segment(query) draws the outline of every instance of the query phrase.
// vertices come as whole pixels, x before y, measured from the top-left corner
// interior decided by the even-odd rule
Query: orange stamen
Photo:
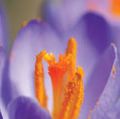
[[[46,51],[43,51],[37,56],[35,70],[35,89],[36,96],[39,102],[42,106],[46,108],[47,102],[45,90],[44,85],[44,74],[43,70],[42,59],[44,59],[48,64],[48,72],[51,78],[53,89],[53,103],[54,101],[53,108],[53,116],[52,114],[53,119],[75,119],[78,117],[81,106],[83,102],[84,96],[84,91],[83,80],[84,73],[81,67],[76,68],[76,58],[77,48],[77,44],[74,38],[70,38],[65,54],[59,56],[59,61],[57,62],[53,54],[47,54]]]
[[[38,100],[42,107],[46,108],[47,106],[47,98],[44,85],[44,73],[43,69],[42,60],[43,57],[46,53],[46,51],[42,51],[36,58],[35,73],[35,91],[36,97]]]

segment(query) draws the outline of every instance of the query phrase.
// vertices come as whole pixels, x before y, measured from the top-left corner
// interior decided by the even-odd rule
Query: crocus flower
[[[0,60],[2,61],[2,65],[0,66],[1,78],[1,94],[2,102],[0,107],[4,118],[7,118],[4,112],[7,112],[9,119],[49,119],[51,118],[56,119],[85,119],[89,118],[94,119],[118,119],[120,116],[120,107],[119,109],[120,101],[120,82],[119,77],[120,73],[119,60],[119,45],[115,42],[119,43],[118,39],[114,41],[114,40],[119,34],[114,30],[109,22],[104,18],[100,15],[94,12],[81,11],[79,7],[80,1],[78,0],[73,1],[71,0],[64,0],[59,3],[46,2],[43,8],[43,20],[32,20],[21,29],[17,36],[10,53],[8,56],[5,56],[5,52],[2,50],[6,48],[2,46],[0,52]],[[59,55],[58,61],[55,58]],[[3,29],[1,29],[0,33],[3,33]],[[46,61],[49,64],[46,67]],[[84,1],[82,7],[85,3]],[[66,45],[67,47],[65,52]],[[82,75],[85,73],[85,76]]]

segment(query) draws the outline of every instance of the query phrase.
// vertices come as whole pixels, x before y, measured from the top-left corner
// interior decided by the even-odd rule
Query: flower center
[[[53,109],[52,118],[55,119],[75,119],[78,117],[84,98],[84,91],[83,80],[84,73],[81,67],[76,67],[76,61],[77,45],[76,41],[74,38],[70,38],[70,39],[68,42],[68,46],[64,55],[59,55],[59,58],[58,63],[56,60],[54,55],[53,54],[49,54],[44,50],[39,53],[36,57],[35,72],[35,91],[36,97],[40,104],[43,108],[47,109],[47,97],[45,89],[44,80],[44,71],[42,61],[45,60],[48,64],[48,72],[51,78],[53,90]]]

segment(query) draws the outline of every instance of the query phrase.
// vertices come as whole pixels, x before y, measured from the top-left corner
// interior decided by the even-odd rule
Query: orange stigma
[[[47,97],[45,89],[44,80],[44,73],[42,60],[45,60],[48,64],[48,72],[51,78],[52,85],[53,89],[53,108],[52,119],[77,119],[80,112],[81,107],[84,99],[84,90],[83,79],[84,73],[81,67],[76,67],[76,61],[77,45],[76,41],[74,38],[70,38],[68,42],[68,45],[65,54],[61,55],[59,55],[59,59],[57,62],[54,55],[53,54],[49,54],[44,50],[39,53],[36,58],[35,71],[35,91],[36,97],[39,102],[41,106],[47,109]]]

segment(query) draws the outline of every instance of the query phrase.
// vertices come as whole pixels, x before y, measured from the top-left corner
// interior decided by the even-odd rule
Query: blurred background
[[[41,15],[40,10],[42,3],[46,0],[3,0],[7,19],[7,25],[9,28],[9,41],[13,41],[15,38],[17,34],[17,33],[21,27],[21,25],[25,22],[23,21],[28,21],[32,19],[36,18]],[[90,10],[96,11],[100,13],[104,16],[110,21],[115,24],[120,25],[119,23],[120,19],[120,0],[87,0],[83,1],[81,0],[80,3],[83,2],[87,3],[85,7],[84,5],[85,10],[87,7]],[[54,2],[60,0],[53,0]],[[10,47],[12,43],[13,42],[10,42]],[[76,1],[78,0],[74,0]]]
[[[9,27],[9,37],[11,41],[13,41],[15,38],[21,26],[21,25],[24,21],[28,21],[37,17],[38,17],[38,12],[43,1],[44,0],[3,0],[4,2],[4,6],[6,10],[7,16],[6,15],[7,19],[7,20]],[[12,42],[9,44],[11,45]]]

